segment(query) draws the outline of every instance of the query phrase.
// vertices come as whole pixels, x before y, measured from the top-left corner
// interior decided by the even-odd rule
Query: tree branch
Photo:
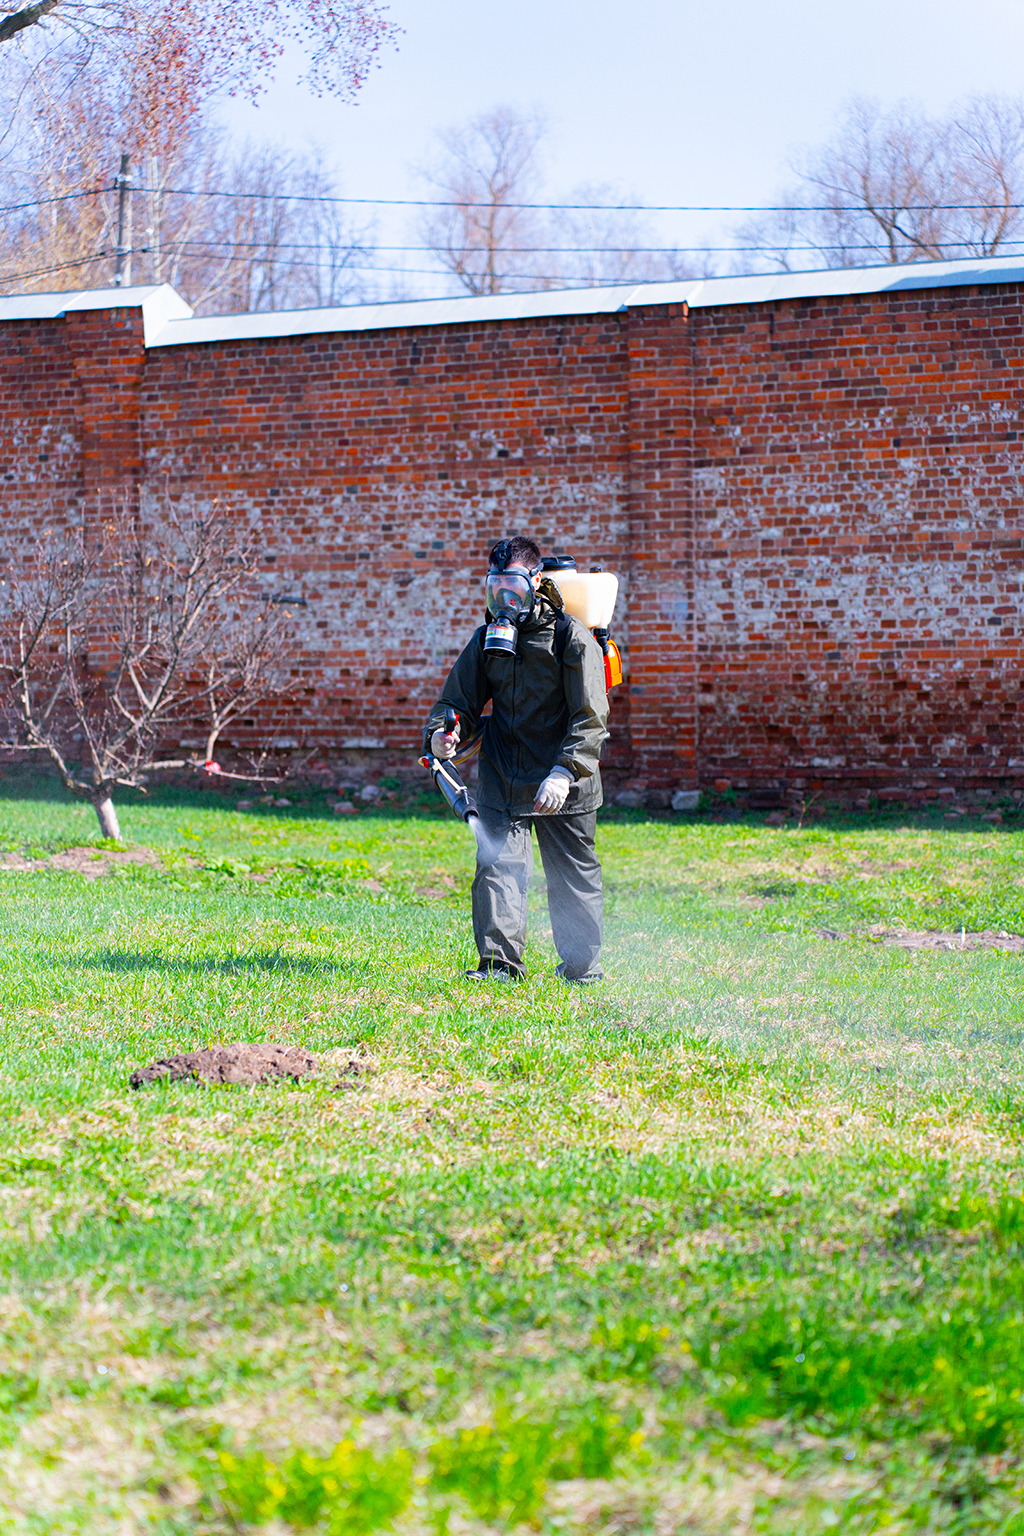
[[[46,751],[70,791],[94,804],[103,824],[104,805],[118,785],[142,788],[151,773],[182,768],[205,769],[224,727],[260,699],[283,692],[288,680],[282,662],[290,647],[282,625],[291,615],[261,612],[261,593],[242,585],[257,571],[259,551],[254,535],[240,541],[226,521],[207,512],[182,520],[172,507],[153,525],[144,544],[135,518],[127,506],[104,525],[96,550],[86,549],[79,533],[39,541],[34,576],[0,583],[0,638],[8,655],[2,668],[11,732],[5,744],[19,751]],[[165,756],[176,731],[202,723],[207,748],[205,756]],[[225,772],[224,778],[270,783],[282,780],[256,772]],[[18,563],[13,551],[1,551],[11,569]]]
[[[26,28],[39,23],[41,18],[55,10],[61,0],[37,0],[37,3],[24,8],[20,11],[5,17],[0,23],[0,43],[8,41]]]

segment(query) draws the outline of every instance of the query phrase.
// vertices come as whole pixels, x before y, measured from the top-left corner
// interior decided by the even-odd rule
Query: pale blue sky
[[[762,203],[771,200],[790,178],[785,164],[795,148],[827,136],[843,103],[853,95],[874,95],[889,104],[907,96],[938,112],[964,94],[991,91],[1024,95],[1024,4],[1017,0],[787,0],[723,0],[705,4],[636,0],[628,7],[600,0],[392,0],[391,16],[404,30],[397,51],[388,50],[354,107],[314,98],[293,83],[302,60],[290,55],[259,109],[229,102],[223,112],[232,129],[300,144],[312,138],[327,147],[351,196],[398,197],[417,195],[413,165],[428,153],[431,133],[500,102],[541,109],[551,121],[549,184],[557,192],[583,182],[616,182],[649,203]],[[670,240],[718,243],[722,222],[705,214],[690,221],[666,220],[657,229]],[[398,239],[409,232],[399,216],[390,215],[381,222],[381,237]],[[443,286],[426,279],[423,291],[442,291]]]

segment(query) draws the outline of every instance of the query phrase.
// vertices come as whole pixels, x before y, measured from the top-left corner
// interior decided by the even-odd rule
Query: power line
[[[0,208],[0,214],[21,211],[26,209],[46,206],[71,201],[85,197],[102,195],[107,189],[87,189],[54,197],[32,200],[6,206]]]
[[[225,264],[248,263],[255,266],[275,265],[284,272],[321,269],[322,261],[275,261],[278,250],[302,250],[330,253],[331,247],[263,242],[230,242],[166,241],[161,246],[162,253],[188,256],[196,245]],[[680,254],[764,254],[769,247],[724,247],[626,248],[495,248],[498,254],[620,254],[645,253]],[[665,281],[628,275],[596,276],[576,274],[502,271],[498,276],[504,281],[557,283],[569,286],[602,286]],[[435,277],[447,275],[476,281],[489,277],[490,273],[404,266],[383,266],[373,261],[359,262],[341,259],[340,271]],[[80,268],[112,257],[113,251],[103,250],[93,255],[24,272],[0,275],[0,285]],[[785,249],[808,252],[865,250],[878,253],[877,245],[791,246]],[[373,249],[398,253],[432,252],[432,247],[377,247]],[[131,255],[149,254],[149,246],[133,247]],[[349,248],[353,254],[368,254],[362,247]],[[1005,245],[1024,246],[1024,240],[1006,241]],[[227,251],[240,249],[247,254],[227,255]],[[966,244],[946,241],[942,245]]]
[[[581,246],[565,247],[487,246],[488,253],[503,255],[560,254],[624,255],[647,254],[756,254],[766,250],[781,249],[811,253],[825,251],[836,252],[855,251],[878,252],[883,249],[879,242],[869,243],[838,242],[834,244],[820,243],[800,245],[766,242],[755,246],[623,246]],[[180,242],[169,240],[162,243],[162,250],[194,248],[202,250],[313,250],[330,251],[336,247],[317,243],[262,241],[247,242],[221,241],[201,241],[186,239]],[[375,244],[370,247],[355,245],[344,249],[371,249],[392,254],[438,254],[436,246],[392,246]],[[936,247],[965,249],[969,251],[975,242],[945,240],[935,241]],[[1024,245],[1023,238],[1002,240],[1001,247]],[[144,253],[151,248],[145,246],[135,249]]]
[[[679,245],[673,246],[561,246],[555,247],[487,246],[487,252],[494,255],[519,256],[538,254],[599,255],[619,255],[756,254],[777,249],[811,254],[826,252],[862,252],[886,254],[882,243],[841,241],[796,245],[766,241],[760,245],[742,246]],[[177,240],[172,237],[163,239],[160,244],[161,253],[197,254],[237,251],[265,252],[278,251],[311,251],[329,254],[340,251],[441,255],[435,246],[361,244],[337,245],[321,242],[294,242],[273,240],[235,241],[226,239],[202,240],[186,237]],[[935,249],[961,249],[982,260],[982,253],[972,250],[976,242],[943,239],[935,242]],[[1001,240],[1000,249],[1024,245],[1024,238]],[[153,249],[150,245],[132,246],[130,254],[148,254]],[[905,241],[910,249],[924,249]],[[469,247],[466,254],[474,254],[474,248]]]
[[[376,207],[491,209],[494,204],[467,200],[356,198],[331,195],[236,191],[211,188],[155,188],[139,186],[134,191],[165,196],[203,197],[257,201],[291,202]],[[837,213],[871,214],[863,205],[830,204],[826,205],[678,205],[586,203],[509,203],[496,206],[513,211],[545,211],[719,213]],[[884,211],[892,213],[942,212],[1012,212],[1024,210],[1024,203],[984,203],[901,205]],[[48,198],[28,200],[0,208],[1,214],[66,202],[86,197],[108,195],[112,188],[92,188]]]
[[[106,259],[112,255],[112,251],[102,251],[98,254],[26,272],[4,275],[0,275],[0,283],[4,283],[23,280],[78,268],[94,262]]]
[[[371,261],[361,262],[343,260],[338,263],[338,272],[358,272],[394,275],[420,275],[437,278],[446,276],[474,280],[497,276],[500,280],[528,283],[549,283],[567,286],[592,287],[654,284],[675,279],[583,275],[563,272],[554,273],[502,271],[497,273],[403,266],[383,266]],[[303,270],[322,270],[322,262],[297,260],[275,261],[275,253],[280,247],[270,245],[257,247],[264,255],[254,254],[220,255],[221,264],[247,264],[259,268],[275,267],[280,274]],[[113,251],[103,251],[97,255],[25,273],[0,276],[1,283],[68,270],[111,257]],[[763,248],[723,248],[695,248],[695,254],[706,252],[763,254]],[[131,255],[147,254],[148,246],[132,249]],[[175,251],[173,244],[164,244],[163,252]],[[776,271],[768,275],[785,275]],[[679,281],[691,281],[688,276]]]
[[[515,211],[579,211],[753,213],[802,213],[806,212],[845,213],[865,213],[869,211],[859,205],[666,205],[587,203],[517,203],[507,202],[496,206]],[[366,206],[455,208],[461,209],[492,208],[497,205],[487,202],[446,200],[362,198],[305,194],[263,193],[169,188],[164,190],[165,195],[205,196],[258,200],[310,202]],[[977,203],[973,204],[955,204],[899,205],[898,212],[968,211],[1019,211],[1024,205],[1001,203]],[[138,188],[147,192],[160,189]]]

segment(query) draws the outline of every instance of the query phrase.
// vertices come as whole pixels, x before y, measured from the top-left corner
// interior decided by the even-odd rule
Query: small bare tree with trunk
[[[539,186],[539,152],[545,131],[542,119],[507,106],[499,106],[472,119],[466,126],[440,134],[440,161],[422,174],[449,205],[431,210],[421,223],[426,245],[468,294],[485,295],[519,291],[545,286],[542,278],[531,275],[544,270],[537,262],[536,247],[543,244],[542,224],[533,210],[522,206],[536,196]]]
[[[268,601],[255,579],[262,551],[256,535],[237,533],[225,519],[205,512],[184,517],[170,509],[146,531],[127,508],[108,520],[93,540],[81,530],[42,535],[30,558],[19,564],[17,535],[11,537],[0,594],[0,667],[6,728],[3,746],[16,752],[42,753],[52,761],[68,791],[93,805],[104,837],[121,836],[113,796],[118,787],[143,788],[153,773],[188,768],[220,774],[213,756],[225,727],[260,701],[287,690],[290,643],[288,607]],[[173,755],[198,728],[206,738],[204,755]],[[228,776],[250,779],[262,777],[258,764],[251,771]]]

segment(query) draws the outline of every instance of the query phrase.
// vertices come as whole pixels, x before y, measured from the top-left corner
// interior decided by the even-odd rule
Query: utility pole
[[[120,171],[114,181],[119,194],[117,244],[113,282],[114,286],[131,286],[132,233],[131,170],[130,154],[122,152]]]
[[[163,211],[162,194],[160,190],[160,161],[155,153],[149,159],[147,173],[148,191],[147,195],[150,223],[146,230],[147,243],[150,256],[149,268],[152,281],[161,282],[163,278],[162,265],[162,215]]]

